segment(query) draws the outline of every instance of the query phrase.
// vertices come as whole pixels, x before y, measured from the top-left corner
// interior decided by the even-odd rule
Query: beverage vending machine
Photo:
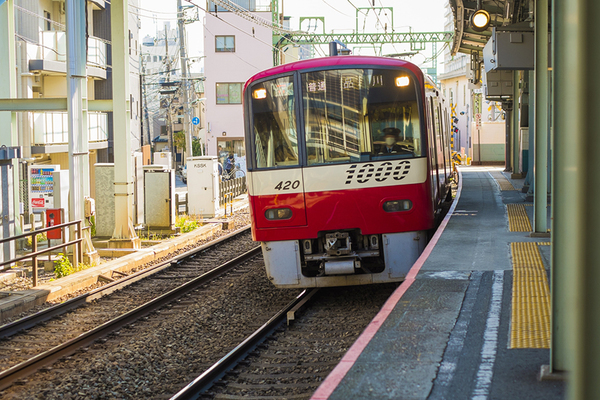
[[[54,181],[53,172],[61,170],[59,165],[29,165],[29,200],[30,212],[33,212],[37,210],[41,211],[50,208],[54,208]]]

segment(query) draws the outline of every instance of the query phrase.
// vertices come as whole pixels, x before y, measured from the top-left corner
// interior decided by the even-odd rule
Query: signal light
[[[388,201],[383,204],[383,207],[384,211],[388,212],[392,212],[407,211],[411,209],[412,209],[413,203],[409,200],[397,200],[393,201]]]
[[[471,17],[470,23],[473,30],[477,32],[481,32],[487,29],[489,25],[491,20],[490,15],[485,9],[479,9],[473,13]]]
[[[287,208],[281,208],[277,209],[270,209],[265,212],[265,218],[272,221],[277,220],[284,220],[289,219],[292,217],[292,213],[291,209]]]

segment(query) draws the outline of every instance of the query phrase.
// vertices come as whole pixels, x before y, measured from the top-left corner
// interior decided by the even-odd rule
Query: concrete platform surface
[[[500,187],[498,180],[510,178],[510,174],[501,174],[502,168],[480,167],[463,167],[462,172],[460,196],[443,223],[446,227],[431,240],[435,246],[428,247],[405,281],[395,292],[341,361],[313,395],[312,399],[405,399],[409,400],[446,399],[565,399],[565,383],[561,381],[538,381],[541,366],[549,362],[549,348],[516,348],[515,338],[532,332],[516,332],[512,307],[513,282],[520,282],[513,269],[515,262],[511,250],[511,243],[529,243],[540,248],[542,270],[546,268],[550,247],[547,238],[531,238],[528,232],[510,232],[506,204],[526,204],[518,186],[523,181],[513,180],[515,190]]]

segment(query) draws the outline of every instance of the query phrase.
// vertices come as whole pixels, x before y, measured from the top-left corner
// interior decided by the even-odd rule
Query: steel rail
[[[73,353],[80,348],[91,344],[98,339],[120,329],[145,316],[216,278],[242,263],[260,254],[260,246],[253,249],[222,265],[134,309],[116,318],[30,359],[14,366],[0,374],[0,390],[4,390],[18,380],[30,375],[45,366]]]
[[[232,238],[248,231],[251,227],[245,227],[199,247],[177,255],[170,259],[126,277],[98,288],[36,313],[0,327],[0,339],[9,337],[19,332],[56,317],[76,308],[119,290],[138,281],[163,270],[174,264],[178,264],[184,259],[193,257],[198,253],[215,246]]]
[[[268,321],[240,344],[184,388],[169,399],[172,400],[179,400],[196,399],[235,366],[268,337],[285,321],[287,314],[290,311],[300,303],[304,303],[306,298],[310,298],[320,289],[314,288],[312,289],[306,289]]]

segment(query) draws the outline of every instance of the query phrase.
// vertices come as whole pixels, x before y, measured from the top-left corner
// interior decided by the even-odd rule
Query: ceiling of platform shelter
[[[453,56],[457,53],[463,53],[470,54],[477,51],[481,55],[483,48],[491,36],[493,27],[502,27],[522,23],[533,19],[534,0],[449,0],[453,12],[454,20],[454,35],[451,52]],[[474,12],[479,9],[482,9],[488,12],[490,16],[490,23],[486,30],[479,32],[473,29],[471,19]]]

